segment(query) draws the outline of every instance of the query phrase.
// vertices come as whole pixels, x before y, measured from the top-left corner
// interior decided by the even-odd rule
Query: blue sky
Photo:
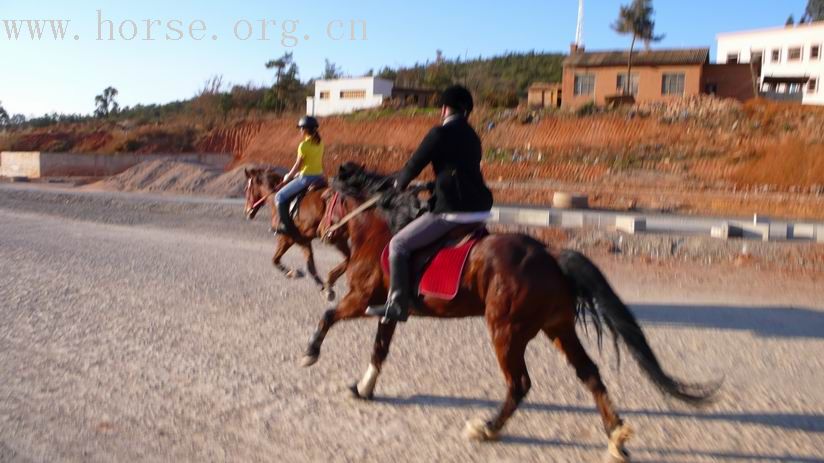
[[[273,76],[264,66],[265,61],[292,50],[304,80],[322,73],[325,57],[340,65],[347,74],[360,75],[372,68],[410,64],[433,59],[438,48],[448,56],[489,56],[512,51],[567,51],[576,31],[577,0],[437,1],[358,0],[228,1],[201,0],[121,2],[112,0],[78,1],[41,0],[34,2],[0,0],[0,100],[9,113],[39,115],[48,112],[91,113],[95,95],[110,84],[120,90],[120,104],[159,103],[192,97],[210,76],[222,75],[225,82],[270,84]],[[807,0],[655,0],[657,31],[667,36],[658,47],[713,46],[718,32],[783,25],[790,13],[800,18]],[[629,40],[612,32],[609,26],[624,0],[587,0],[584,40],[588,50],[626,48]],[[41,40],[31,40],[25,24],[18,40],[9,39],[4,20],[51,19],[70,20],[64,40],[54,40],[48,24]],[[98,40],[98,9],[104,21],[110,21],[116,40]],[[282,43],[283,28],[293,26],[298,19],[295,42]],[[108,22],[103,22],[102,39],[110,38]],[[261,40],[263,19],[267,20],[267,40]],[[355,40],[350,40],[352,21],[356,27]],[[243,41],[251,25],[254,35]],[[361,33],[365,21],[366,37]]]

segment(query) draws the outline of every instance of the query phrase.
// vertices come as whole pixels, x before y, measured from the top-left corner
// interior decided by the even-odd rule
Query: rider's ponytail
[[[315,128],[313,128],[310,132],[310,138],[313,144],[321,144],[322,140],[321,136],[319,132],[319,129]]]

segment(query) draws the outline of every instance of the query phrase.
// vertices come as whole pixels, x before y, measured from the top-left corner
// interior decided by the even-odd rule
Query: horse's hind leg
[[[587,387],[592,393],[602,418],[604,428],[609,439],[608,456],[608,462],[622,463],[629,461],[629,455],[624,447],[625,443],[631,436],[631,430],[620,418],[614,409],[597,367],[583,348],[573,326],[556,336],[549,332],[545,332],[554,342],[557,348],[563,352],[571,365],[575,368],[577,376]]]
[[[379,322],[371,362],[361,381],[351,386],[350,390],[353,396],[360,399],[371,400],[374,394],[374,389],[383,364],[388,355],[390,346],[396,327],[396,322],[392,322],[384,324]]]
[[[534,335],[530,336],[513,334],[510,327],[493,329],[490,325],[490,330],[499,365],[505,377],[508,389],[506,397],[499,411],[493,420],[486,422],[477,418],[468,422],[464,431],[465,438],[478,440],[495,440],[501,430],[517,408],[530,389],[531,383],[524,357],[526,346],[529,341]]]

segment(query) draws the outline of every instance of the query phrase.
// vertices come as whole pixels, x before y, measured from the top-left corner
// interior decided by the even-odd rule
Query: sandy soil
[[[309,281],[285,282],[268,264],[272,245],[265,223],[243,223],[240,209],[220,202],[97,193],[81,194],[1,188],[0,205],[0,461],[537,461],[598,462],[606,446],[591,398],[549,343],[539,338],[531,344],[527,358],[534,386],[522,409],[514,416],[499,443],[477,444],[464,441],[461,432],[465,419],[492,414],[504,392],[483,321],[414,320],[401,328],[372,403],[354,402],[345,395],[346,386],[361,375],[368,361],[375,322],[365,320],[339,325],[329,335],[320,363],[311,369],[297,368],[305,342],[326,305]],[[824,281],[817,275],[786,275],[746,268],[687,266],[644,266],[604,256],[597,259],[624,299],[631,303],[663,363],[676,375],[693,380],[726,378],[719,401],[705,410],[693,410],[662,398],[629,361],[618,372],[611,349],[599,356],[592,340],[588,344],[619,409],[638,434],[629,446],[638,462],[822,462],[824,429]],[[318,263],[325,270],[338,261],[338,255],[321,249]],[[301,257],[292,253],[286,261],[298,266]]]

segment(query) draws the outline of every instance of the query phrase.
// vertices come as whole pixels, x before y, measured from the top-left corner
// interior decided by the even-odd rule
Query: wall
[[[719,34],[717,38],[718,44],[717,63],[726,63],[728,54],[734,53],[739,55],[739,62],[750,63],[752,51],[763,51],[762,71],[761,78],[768,76],[799,77],[810,77],[818,79],[818,90],[812,93],[805,92],[803,99],[804,104],[824,105],[824,90],[821,85],[824,74],[824,55],[816,59],[810,59],[810,45],[818,45],[822,47],[820,54],[824,54],[824,22],[810,24],[749,31]],[[798,61],[788,62],[788,48],[803,46],[802,59]],[[781,59],[778,63],[771,60],[771,53],[773,49],[781,49]]]
[[[562,107],[574,109],[593,101],[599,105],[604,105],[606,97],[621,94],[617,86],[617,76],[628,71],[626,66],[618,67],[598,67],[594,68],[572,67],[566,67],[563,72]],[[661,95],[662,75],[666,73],[685,73],[685,79],[684,96],[698,95],[701,90],[701,75],[702,65],[685,65],[683,66],[653,66],[633,67],[632,73],[639,76],[639,86],[638,93],[635,97],[637,102],[666,102],[683,96]],[[574,95],[574,77],[576,73],[591,73],[596,75],[595,90],[594,95]]]
[[[233,159],[233,154],[227,153],[175,154],[87,154],[22,152],[2,152],[0,156],[0,175],[7,176],[25,176],[32,178],[63,176],[88,176],[92,177],[114,175],[142,162],[164,159],[170,159],[189,162],[198,162],[221,168],[226,167]]]
[[[40,178],[40,152],[2,152],[0,155],[0,176],[9,177],[19,177]]]
[[[714,84],[717,88],[716,96],[720,98],[733,98],[743,102],[751,99],[755,97],[755,92],[753,86],[753,71],[749,64],[709,64],[704,67],[701,86],[702,92],[704,92],[707,85]],[[756,66],[754,72],[758,73],[758,69]]]
[[[369,77],[365,78],[324,80],[316,81],[314,97],[307,97],[307,115],[325,116],[350,113],[358,110],[372,108],[381,106],[384,100],[391,97],[393,83],[387,80]],[[365,92],[365,97],[357,99],[340,99],[340,92],[348,90],[360,90]],[[320,93],[329,91],[329,99],[320,99]]]

